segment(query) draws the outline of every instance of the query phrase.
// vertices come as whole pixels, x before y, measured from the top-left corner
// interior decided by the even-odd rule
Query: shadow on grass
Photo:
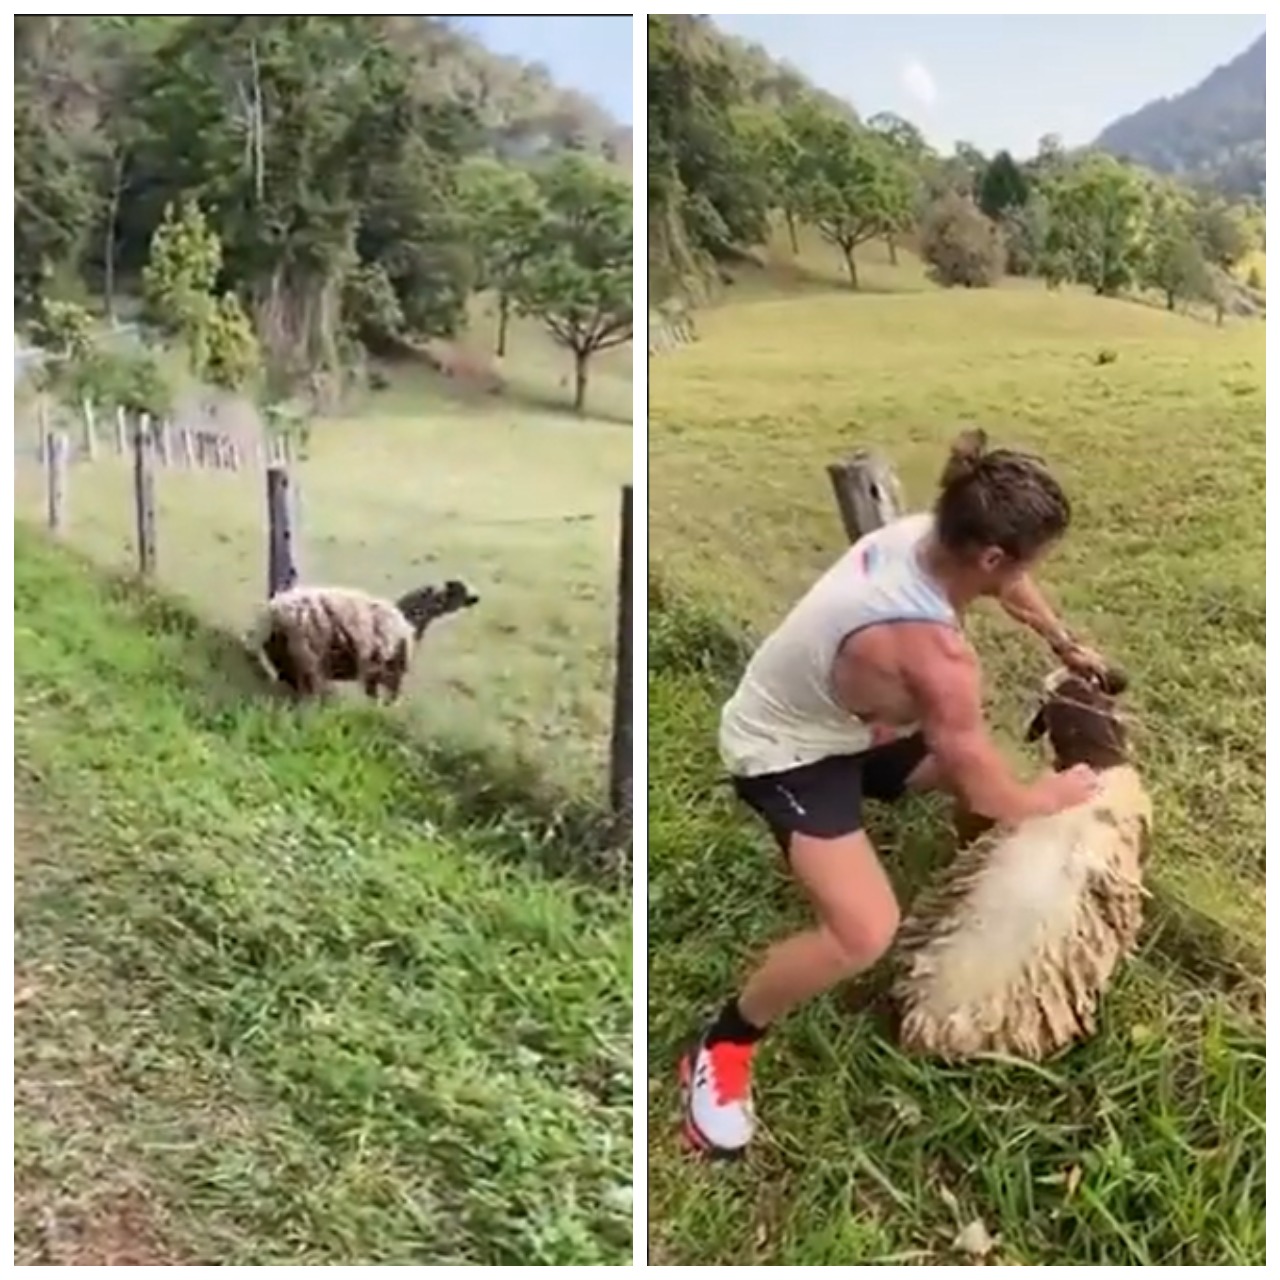
[[[411,820],[438,825],[442,817],[437,799],[443,795],[449,823],[467,829],[473,842],[492,856],[524,867],[535,866],[547,875],[574,879],[594,889],[625,890],[630,886],[631,844],[605,806],[550,784],[533,762],[457,745],[423,741],[394,712],[336,698],[331,709],[356,717],[369,752],[410,770],[436,785],[421,792],[421,807],[403,815]],[[195,714],[220,724],[253,702],[265,699],[287,713],[305,714],[309,711],[270,678],[246,648],[243,638],[206,623],[188,603],[161,593],[132,577],[104,574],[94,566],[93,572],[106,579],[111,597],[123,603],[147,631],[180,636],[191,654],[183,669],[184,698]]]

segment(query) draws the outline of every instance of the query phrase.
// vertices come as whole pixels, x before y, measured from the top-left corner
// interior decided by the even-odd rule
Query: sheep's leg
[[[300,637],[290,636],[290,651],[295,669],[296,691],[299,699],[308,699],[322,695],[326,690],[320,665],[311,649]]]
[[[961,800],[957,800],[953,810],[953,823],[956,835],[956,850],[964,849],[996,825],[994,820],[984,815],[974,812]]]
[[[402,643],[386,667],[383,673],[383,682],[388,692],[388,703],[394,703],[398,701],[409,660],[409,649],[407,644]]]

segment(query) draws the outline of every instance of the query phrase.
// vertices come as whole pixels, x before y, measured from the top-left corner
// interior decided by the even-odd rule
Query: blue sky
[[[452,19],[495,52],[519,57],[525,61],[543,63],[559,85],[582,92],[598,101],[619,123],[632,124],[633,18],[628,16],[467,16]]]
[[[1043,133],[1058,133],[1068,147],[1088,143],[1110,122],[1155,98],[1178,94],[1245,49],[1266,28],[1263,16],[717,16],[712,20],[723,29],[764,46],[775,57],[790,63],[823,88],[850,100],[864,117],[888,109],[916,123],[935,146],[948,150],[958,138],[989,152],[1005,147],[1016,155],[1031,154]]]

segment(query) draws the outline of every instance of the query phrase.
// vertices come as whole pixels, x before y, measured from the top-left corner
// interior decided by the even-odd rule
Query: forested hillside
[[[1210,185],[1229,195],[1262,197],[1265,189],[1266,166],[1265,137],[1266,72],[1264,35],[1230,62],[1213,70],[1203,81],[1178,96],[1157,100],[1110,124],[1097,139],[1096,147],[1160,171]]]
[[[919,250],[937,284],[976,287],[991,285],[1004,273],[1042,277],[1051,285],[1080,283],[1107,297],[1136,290],[1159,293],[1170,308],[1193,299],[1232,309],[1256,310],[1261,278],[1247,297],[1232,278],[1260,242],[1262,222],[1256,203],[1230,201],[1094,149],[1068,154],[1051,135],[1031,159],[1018,161],[1004,149],[988,155],[962,142],[946,155],[933,148],[913,123],[890,113],[860,114],[810,86],[799,73],[771,62],[766,52],[727,38],[706,17],[649,17],[649,250],[654,294],[705,291],[733,262],[767,241],[774,216],[785,222],[794,254],[801,225],[816,230],[844,266],[850,286],[857,289],[859,250],[873,240],[887,243],[892,261],[900,244]]]
[[[15,296],[19,318],[37,322],[42,342],[70,351],[67,305],[98,307],[110,316],[141,296],[149,321],[199,353],[236,332],[244,376],[255,363],[284,388],[344,372],[360,350],[401,350],[459,329],[473,291],[496,292],[504,316],[513,307],[544,320],[553,337],[581,361],[630,333],[630,256],[629,135],[591,101],[553,85],[545,70],[490,53],[443,19],[337,16],[92,17],[20,16],[15,19]],[[170,221],[167,261],[154,260],[155,236]],[[229,353],[202,362],[225,375]]]

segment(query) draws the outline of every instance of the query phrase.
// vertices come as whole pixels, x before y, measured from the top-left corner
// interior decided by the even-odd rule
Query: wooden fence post
[[[152,443],[145,424],[145,416],[140,416],[136,423],[133,436],[134,454],[134,479],[136,530],[139,572],[144,577],[153,575],[156,565],[156,529],[154,475],[152,463]]]
[[[283,463],[288,470],[290,489],[292,526],[295,532],[293,550],[295,571],[300,579],[303,573],[301,554],[301,542],[305,524],[302,517],[302,509],[299,450],[295,439],[291,434],[282,439],[283,455]]]
[[[67,461],[69,452],[69,439],[64,432],[54,431],[47,434],[44,439],[47,498],[47,520],[49,529],[55,534],[61,534],[65,527],[65,512]]]
[[[195,469],[196,463],[192,433],[190,428],[184,427],[180,429],[179,437],[183,462],[184,466],[189,470]]]
[[[168,421],[161,417],[154,419],[153,425],[158,459],[161,465],[166,466],[171,465],[171,444]]]
[[[267,593],[269,598],[293,586],[297,580],[297,572],[293,556],[293,536],[289,492],[289,477],[286,467],[272,464],[266,471],[268,531],[268,570]]]
[[[115,418],[116,422],[116,442],[118,454],[123,457],[128,452],[128,438],[126,412],[123,406],[117,406]]]
[[[610,803],[617,836],[627,840],[631,836],[633,804],[633,633],[633,487],[629,484],[622,487],[617,585],[614,695],[610,758]]]
[[[86,457],[91,461],[97,458],[97,443],[95,413],[92,401],[86,397],[82,403],[82,407],[84,419],[84,446]]]
[[[848,541],[852,544],[865,534],[895,519],[905,512],[905,503],[900,482],[892,465],[884,456],[870,450],[858,450],[845,461],[831,464],[827,468],[841,519]]]
[[[48,454],[49,418],[47,404],[43,395],[37,399],[36,410],[38,434],[37,455],[43,465],[47,462]]]

